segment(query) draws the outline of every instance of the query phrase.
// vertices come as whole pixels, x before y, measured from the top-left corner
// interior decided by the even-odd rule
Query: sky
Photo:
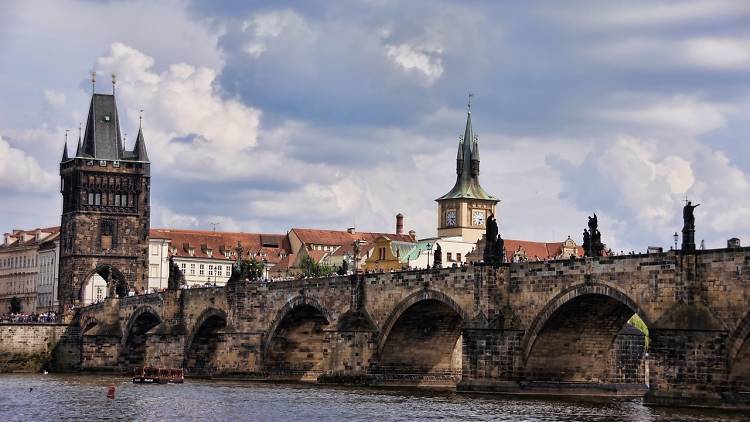
[[[132,149],[142,109],[144,134],[152,167],[151,227],[216,230],[282,233],[296,227],[392,232],[399,211],[419,238],[436,234],[436,199],[454,186],[457,139],[464,131],[468,93],[472,93],[472,118],[481,149],[481,184],[500,201],[497,212],[501,236],[511,239],[562,241],[569,235],[580,243],[588,216],[597,213],[603,241],[615,251],[644,251],[648,245],[669,247],[680,228],[685,197],[696,203],[696,238],[709,248],[724,247],[731,236],[750,243],[750,3],[731,0],[522,2],[387,0],[276,2],[244,1],[0,1],[0,230],[59,225],[61,205],[58,168],[67,129],[69,149],[74,150],[80,121],[84,123],[91,92],[90,71],[97,71],[97,92],[111,93],[110,74],[117,74],[117,99],[126,146]]]

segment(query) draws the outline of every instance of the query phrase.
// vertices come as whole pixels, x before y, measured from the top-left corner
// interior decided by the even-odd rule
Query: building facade
[[[37,288],[36,313],[43,313],[57,310],[59,306],[57,298],[58,278],[59,264],[59,231],[41,243],[38,250],[38,270],[36,284]]]
[[[142,130],[140,126],[133,151],[125,150],[122,143],[118,113],[114,95],[92,94],[85,132],[79,140],[75,155],[69,158],[66,143],[60,165],[61,193],[63,201],[61,225],[58,298],[62,308],[80,304],[88,299],[86,294],[96,295],[104,282],[104,296],[124,296],[131,292],[140,293],[146,291],[148,283],[148,242],[150,219],[150,166]]]
[[[30,314],[37,312],[37,283],[40,267],[39,250],[41,245],[56,238],[60,232],[58,227],[29,230],[13,230],[9,233],[5,233],[3,243],[0,247],[0,314],[7,314],[12,312],[11,303],[16,302],[20,307],[17,311]]]
[[[238,253],[242,254],[243,259],[254,259],[265,264],[267,272],[264,278],[268,278],[268,271],[288,255],[288,242],[284,234],[266,234],[235,232],[222,232],[168,229],[152,229],[150,233],[148,257],[149,266],[148,291],[158,291],[167,288],[169,272],[168,262],[171,255],[184,274],[187,287],[224,286],[231,275],[232,264],[236,262]]]

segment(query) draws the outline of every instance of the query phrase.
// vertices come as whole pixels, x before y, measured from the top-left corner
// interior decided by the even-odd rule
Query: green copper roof
[[[437,199],[437,201],[451,199],[462,199],[460,198],[489,200],[497,202],[499,199],[487,193],[481,186],[478,179],[479,171],[479,152],[478,141],[474,133],[471,118],[471,110],[468,111],[465,133],[458,147],[457,164],[457,179],[455,184],[451,191]]]

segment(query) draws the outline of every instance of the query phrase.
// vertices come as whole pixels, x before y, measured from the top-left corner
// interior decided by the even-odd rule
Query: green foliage
[[[14,296],[10,300],[10,313],[20,313],[21,311],[21,302],[19,298]]]
[[[261,279],[263,277],[265,270],[265,265],[254,258],[250,259],[245,259],[240,262],[239,269],[237,265],[233,266],[232,274],[229,281],[242,280],[249,280],[253,281]]]
[[[635,314],[629,319],[628,323],[633,326],[644,334],[645,338],[645,349],[648,350],[649,345],[650,341],[649,332],[648,328],[644,321],[636,314]]]
[[[302,271],[300,274],[300,278],[309,277],[315,278],[318,277],[327,277],[333,275],[333,269],[327,266],[315,262],[311,257],[307,256],[302,260],[300,267]]]

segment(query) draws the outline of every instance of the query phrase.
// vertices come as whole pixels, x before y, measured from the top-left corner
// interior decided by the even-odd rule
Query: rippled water
[[[133,385],[128,379],[96,375],[13,375],[0,375],[0,421],[114,420],[251,420],[268,421],[291,420],[318,421],[362,420],[373,422],[383,420],[416,421],[446,420],[507,421],[733,421],[747,420],[744,414],[644,407],[639,400],[606,400],[595,402],[521,398],[504,396],[422,392],[240,382],[187,380],[184,385]],[[114,400],[106,398],[106,391],[109,384],[116,384],[117,394]]]

